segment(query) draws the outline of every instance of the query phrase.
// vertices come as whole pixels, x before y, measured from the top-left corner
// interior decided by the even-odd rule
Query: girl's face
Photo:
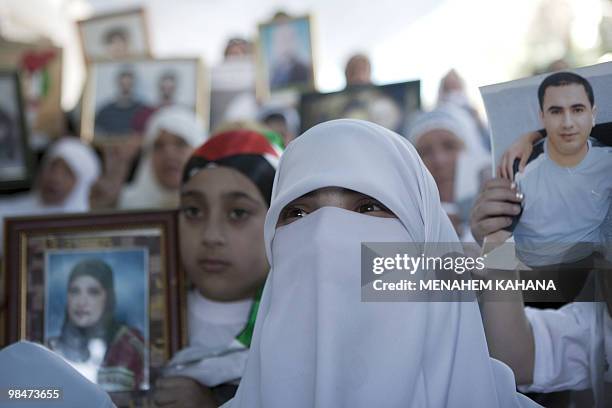
[[[66,162],[61,158],[55,158],[45,165],[39,175],[39,186],[42,202],[47,205],[60,205],[66,200],[74,188],[77,181],[76,177]]]
[[[277,224],[277,228],[291,223],[305,217],[320,208],[328,206],[336,207],[372,216],[386,218],[397,218],[396,215],[378,201],[370,196],[348,189],[336,187],[326,187],[314,191],[304,195],[288,204],[285,207],[281,212]]]
[[[76,326],[80,328],[86,328],[91,327],[100,321],[105,309],[107,297],[107,292],[98,280],[90,276],[85,276],[76,277],[70,284],[68,288],[67,302],[68,308],[68,316],[71,322]]]
[[[171,190],[177,190],[180,186],[182,175],[182,170],[190,156],[193,149],[186,143],[184,139],[165,130],[161,130],[153,146],[152,159],[152,165],[156,179],[165,188]]]
[[[265,253],[263,230],[267,206],[260,192],[252,181],[236,170],[226,167],[220,166],[201,170],[184,185],[181,194],[179,226],[181,258],[185,269],[189,277],[203,296],[216,301],[233,301],[253,297],[259,288],[263,285],[269,269]]]

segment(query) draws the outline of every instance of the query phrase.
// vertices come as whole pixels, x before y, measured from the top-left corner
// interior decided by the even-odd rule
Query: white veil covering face
[[[50,390],[53,397],[53,390],[57,390],[61,395],[61,399],[40,399],[38,406],[86,407],[97,408],[108,408],[115,407],[108,394],[80,374],[66,362],[63,358],[40,345],[25,341],[20,341],[0,350],[0,388],[3,393],[0,403],[2,407],[12,407],[33,406],[23,399],[8,400],[7,390]]]
[[[361,303],[360,241],[395,241],[457,243],[457,237],[450,222],[441,207],[435,183],[413,147],[398,134],[368,122],[342,119],[317,125],[290,144],[282,157],[275,179],[271,206],[265,222],[265,245],[271,269],[262,297],[247,366],[235,398],[226,405],[232,408],[416,407],[509,407],[538,405],[516,392],[513,374],[508,367],[489,357],[478,305],[473,302],[421,302]],[[279,215],[286,204],[307,193],[329,186],[346,188],[371,196],[390,209],[399,219],[378,218],[326,206],[289,225],[275,229]]]
[[[159,133],[164,130],[182,138],[190,147],[195,148],[205,141],[205,133],[203,127],[194,112],[179,106],[170,106],[158,110],[150,119],[147,125],[142,149],[143,153],[142,160],[136,171],[134,181],[122,191],[119,201],[119,208],[125,209],[148,208],[174,208],[178,206],[179,200],[179,190],[168,190],[159,183],[155,175],[152,165],[152,150]]]

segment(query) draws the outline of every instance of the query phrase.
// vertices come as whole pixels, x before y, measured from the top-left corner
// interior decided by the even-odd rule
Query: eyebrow
[[[241,191],[233,191],[231,192],[223,193],[221,198],[228,199],[245,199],[250,201],[256,204],[260,203],[255,199],[249,195]],[[182,192],[181,193],[181,198],[187,198],[192,197],[198,199],[206,199],[206,194],[196,190],[187,190]]]
[[[260,204],[257,200],[246,193],[239,191],[235,191],[233,192],[223,193],[222,196],[223,198],[236,199],[246,199],[256,204]]]
[[[562,106],[558,106],[554,105],[547,108],[547,111],[556,110],[562,110],[563,108]],[[578,103],[570,106],[570,108],[586,108],[586,105],[582,103]]]

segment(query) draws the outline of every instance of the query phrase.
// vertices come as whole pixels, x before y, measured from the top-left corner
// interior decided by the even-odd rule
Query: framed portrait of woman
[[[110,393],[117,406],[142,405],[149,400],[150,392],[164,365],[183,344],[182,297],[179,293],[183,280],[177,263],[175,211],[157,211],[35,217],[10,218],[6,220],[5,260],[7,297],[6,344],[25,339],[42,344],[61,356],[84,376]]]

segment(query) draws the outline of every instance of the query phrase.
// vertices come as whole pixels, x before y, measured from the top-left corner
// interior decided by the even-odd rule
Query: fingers
[[[502,178],[493,178],[488,180],[484,183],[482,191],[484,192],[491,189],[499,188],[512,189],[513,184],[510,180]]]
[[[167,407],[178,402],[178,397],[176,393],[171,391],[167,389],[161,389],[159,388],[155,390],[153,397],[156,406],[163,407]]]
[[[190,378],[184,377],[175,376],[173,377],[169,377],[161,378],[156,381],[156,388],[162,389],[167,388],[171,388],[184,387],[196,384],[194,380]]]
[[[502,203],[509,204],[513,203],[520,204],[522,201],[523,197],[522,193],[519,192],[514,189],[504,188],[492,188],[482,192],[475,206],[477,206],[483,203],[491,204],[494,203]],[[508,212],[508,214],[515,215],[511,212]]]
[[[500,170],[499,177],[504,179],[508,179],[507,172],[508,152],[507,152],[502,155],[501,161],[499,166]]]
[[[523,172],[524,169],[527,163],[533,149],[531,147],[528,149],[526,149],[521,157],[519,164],[519,172]]]

